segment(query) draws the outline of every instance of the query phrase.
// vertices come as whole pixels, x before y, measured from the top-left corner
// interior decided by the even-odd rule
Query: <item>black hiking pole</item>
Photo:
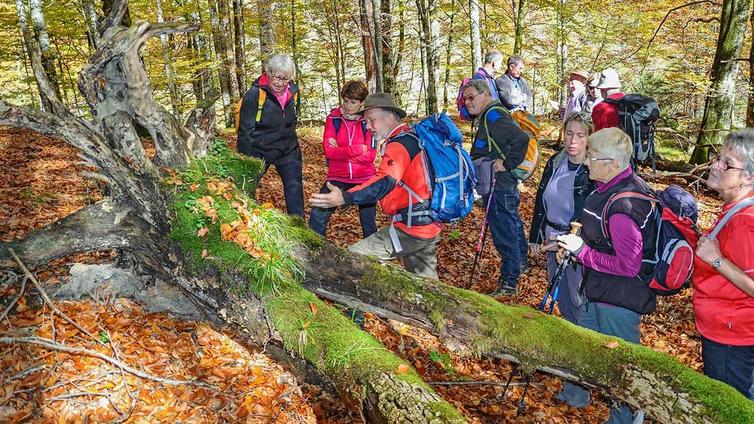
[[[570,251],[565,251],[563,261],[559,264],[557,269],[551,280],[549,281],[547,289],[543,298],[538,308],[540,311],[544,312],[547,305],[548,298],[551,298],[547,314],[553,314],[554,306],[558,296],[560,287],[560,283],[567,268],[571,264],[572,260]],[[525,396],[532,377],[530,373],[526,379],[522,395],[517,406],[517,416],[526,409]],[[576,222],[571,222],[570,234],[574,234],[578,235],[583,224]],[[560,250],[563,251],[562,247]]]
[[[472,267],[471,275],[467,287],[471,287],[473,284],[477,263],[481,256],[485,244],[488,225],[488,215],[493,199],[496,182],[496,178],[493,176],[490,190],[483,220],[480,236],[475,248],[475,255]]]

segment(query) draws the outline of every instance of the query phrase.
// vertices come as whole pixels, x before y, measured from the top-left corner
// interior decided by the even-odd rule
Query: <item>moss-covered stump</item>
[[[227,151],[225,144],[217,143],[207,158],[194,163],[183,173],[167,180],[174,197],[175,213],[171,236],[180,244],[190,274],[200,277],[189,290],[216,307],[219,316],[260,344],[277,339],[291,355],[302,357],[329,378],[342,394],[350,396],[363,405],[370,422],[466,422],[458,411],[436,394],[405,361],[393,354],[371,335],[362,331],[339,310],[323,302],[300,284],[304,276],[302,264],[293,255],[293,251],[304,245],[320,248],[324,242],[308,229],[302,220],[287,216],[267,205],[257,205],[246,195],[262,165],[258,161],[239,157]]]

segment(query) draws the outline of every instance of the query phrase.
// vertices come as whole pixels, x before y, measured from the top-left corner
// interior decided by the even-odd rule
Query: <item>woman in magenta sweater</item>
[[[340,93],[344,103],[330,112],[326,119],[323,140],[323,151],[328,164],[327,180],[319,192],[328,194],[327,182],[345,191],[366,181],[377,173],[374,164],[376,153],[376,147],[373,143],[372,136],[368,130],[362,116],[356,114],[362,107],[368,92],[366,85],[360,81],[351,80],[345,83]],[[324,209],[315,207],[311,212],[309,224],[313,231],[325,236],[329,219],[335,208]],[[376,231],[375,214],[375,204],[359,205],[359,212],[363,238],[365,238]]]

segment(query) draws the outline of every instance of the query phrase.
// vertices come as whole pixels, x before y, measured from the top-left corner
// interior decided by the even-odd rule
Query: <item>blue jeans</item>
[[[518,189],[514,187],[497,188],[492,194],[493,198],[488,217],[489,225],[495,247],[502,258],[500,273],[499,285],[506,285],[510,287],[515,287],[523,265],[527,259],[528,244],[525,236],[522,222],[518,211],[520,200]]]
[[[588,302],[582,310],[578,320],[578,325],[598,332],[604,334],[618,337],[626,341],[639,344],[640,342],[640,314],[625,308],[601,303]],[[614,424],[630,424],[634,421],[632,412],[628,406],[624,404],[620,404],[616,407],[611,409],[611,413],[607,423]]]
[[[706,338],[702,336],[702,352],[704,367],[704,374],[711,378],[721,381],[731,386],[740,392],[750,400],[754,400],[754,388],[753,384],[754,372],[754,346],[734,346],[721,344]]]
[[[321,235],[326,237],[327,228],[330,217],[337,208],[323,208],[313,207],[310,216],[309,225],[311,229]],[[376,215],[375,203],[372,204],[358,205],[359,210],[359,214],[363,238],[365,238],[377,231],[376,222],[375,223]],[[344,191],[356,186],[358,184],[335,181],[327,181],[331,184]],[[320,193],[329,193],[330,191],[327,187],[327,183],[320,189]]]

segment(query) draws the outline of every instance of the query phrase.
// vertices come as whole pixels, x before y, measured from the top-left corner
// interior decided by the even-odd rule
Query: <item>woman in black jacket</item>
[[[270,165],[274,165],[283,182],[284,193],[288,214],[304,217],[304,207],[302,177],[302,157],[296,133],[297,117],[300,107],[298,86],[292,80],[296,68],[290,56],[278,53],[269,59],[262,74],[252,85],[243,98],[239,116],[238,139],[238,152],[264,160],[265,167],[256,180],[255,187]]]
[[[587,145],[587,138],[593,131],[593,124],[588,113],[580,112],[568,115],[564,128],[564,148],[549,159],[545,166],[536,197],[534,213],[529,238],[529,250],[532,255],[539,255],[547,251],[547,261],[548,279],[552,278],[557,266],[555,252],[558,248],[556,243],[551,243],[557,235],[567,232],[570,227],[570,222],[578,221],[582,212],[585,198],[594,190],[594,183],[589,180],[588,170],[584,163]],[[579,289],[581,278],[581,268],[568,267],[560,283],[559,295],[557,300],[561,314],[569,321],[576,323],[581,303]]]

